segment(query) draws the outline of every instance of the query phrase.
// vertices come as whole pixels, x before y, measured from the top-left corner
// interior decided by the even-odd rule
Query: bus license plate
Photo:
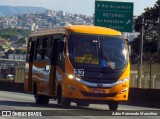
[[[104,94],[105,92],[105,90],[95,90],[94,93],[99,94]]]

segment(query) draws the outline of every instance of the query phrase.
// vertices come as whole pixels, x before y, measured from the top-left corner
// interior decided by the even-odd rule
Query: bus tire
[[[41,95],[38,95],[36,92],[35,97],[35,103],[38,104],[42,104],[43,100],[42,102],[43,99]]]
[[[62,89],[60,85],[59,85],[57,89],[57,104],[61,104],[65,107],[69,107],[71,103],[72,102],[68,99],[63,97],[62,94]]]
[[[65,107],[70,107],[71,103],[70,99],[62,97],[62,105]]]
[[[47,96],[39,95],[37,90],[37,86],[34,86],[34,91],[35,103],[38,104],[42,104],[47,105],[49,102],[49,97]]]
[[[78,107],[83,106],[84,106],[88,107],[89,105],[89,103],[85,102],[76,102],[76,104]]]
[[[42,96],[42,104],[47,105],[48,105],[49,101],[49,97],[47,96]]]
[[[57,104],[62,104],[62,91],[60,86],[58,86],[57,91]]]
[[[108,103],[109,109],[111,111],[116,111],[118,108],[118,102],[116,101],[112,101]]]
[[[35,82],[34,84],[34,89],[33,90],[35,101],[36,104],[41,104],[42,102],[42,98],[39,94],[38,96],[37,86]]]
[[[49,98],[46,96],[41,95],[37,95],[35,98],[36,105],[37,104],[39,104],[48,105],[49,101]]]

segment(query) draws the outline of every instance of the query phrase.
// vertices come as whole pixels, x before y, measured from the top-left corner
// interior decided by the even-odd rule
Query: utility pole
[[[143,51],[143,43],[144,29],[144,18],[142,15],[140,18],[140,24],[141,22],[140,26],[141,24],[140,38],[140,43],[139,56],[140,56],[139,59],[139,64],[138,67],[139,65],[138,76],[138,88],[141,88],[141,84],[142,72],[142,65]]]

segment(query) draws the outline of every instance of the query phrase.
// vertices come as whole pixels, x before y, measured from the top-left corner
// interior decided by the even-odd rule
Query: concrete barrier
[[[130,88],[129,93],[129,98],[127,102],[121,104],[125,104],[139,106],[151,107],[160,108],[160,89],[144,89],[134,88]]]
[[[5,82],[7,81],[3,82],[5,81],[0,81],[0,90],[4,91],[8,91],[15,92],[25,93],[24,88],[24,84],[22,83],[16,83],[11,81]]]

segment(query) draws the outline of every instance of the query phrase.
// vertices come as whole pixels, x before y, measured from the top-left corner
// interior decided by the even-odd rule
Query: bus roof
[[[116,36],[121,36],[121,32],[118,31],[110,28],[101,27],[97,26],[81,25],[73,25],[65,27],[54,28],[46,29],[34,32],[33,32],[28,36],[31,37],[42,36],[46,35],[50,35],[60,33],[61,35],[61,33],[65,34],[66,30],[72,32],[80,33],[91,34],[107,35]]]
[[[114,29],[102,27],[96,26],[81,25],[75,25],[67,27],[68,30],[72,32],[84,33],[89,34],[94,34],[105,35],[120,36],[121,36],[121,32],[114,30]]]
[[[59,34],[63,33],[64,34],[66,30],[66,28],[64,27],[60,27],[58,28],[52,28],[40,30],[40,31],[33,32],[28,36],[31,37],[42,36],[47,35],[58,34],[59,32]]]

